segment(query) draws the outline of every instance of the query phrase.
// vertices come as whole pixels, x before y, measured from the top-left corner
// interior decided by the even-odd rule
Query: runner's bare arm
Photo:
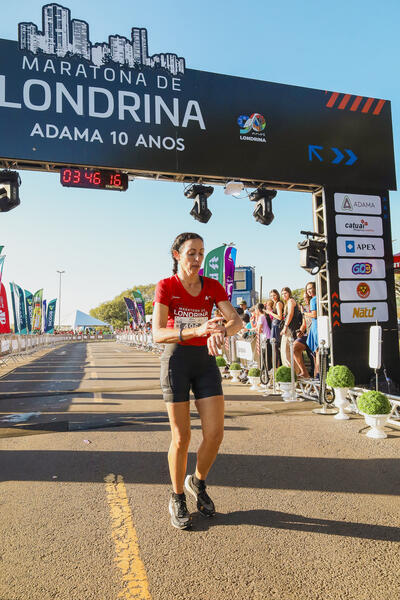
[[[167,327],[168,315],[168,306],[155,301],[153,315],[153,339],[155,343],[176,343],[180,342],[180,330],[177,328],[171,328]],[[196,337],[206,336],[212,332],[224,332],[224,327],[218,325],[219,318],[215,318],[209,320],[201,326],[192,328],[184,328],[181,332],[181,337],[184,342]]]
[[[242,328],[243,324],[242,320],[233,306],[229,301],[225,301],[218,302],[217,306],[222,313],[224,317],[227,322],[225,326],[226,334],[227,335],[231,336],[238,332]]]

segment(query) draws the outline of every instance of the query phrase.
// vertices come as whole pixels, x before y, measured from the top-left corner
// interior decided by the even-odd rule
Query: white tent
[[[99,320],[77,309],[76,312],[72,322],[73,322],[73,328],[74,330],[80,327],[95,327],[100,326],[107,327],[111,327],[110,324]]]

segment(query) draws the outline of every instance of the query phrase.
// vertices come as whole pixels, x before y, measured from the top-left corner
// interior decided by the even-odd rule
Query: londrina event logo
[[[240,115],[237,120],[237,122],[240,128],[240,138],[241,140],[262,142],[266,142],[266,137],[264,131],[266,127],[266,120],[264,116],[259,113],[254,113],[249,116],[245,115]],[[252,132],[252,135],[246,135]]]

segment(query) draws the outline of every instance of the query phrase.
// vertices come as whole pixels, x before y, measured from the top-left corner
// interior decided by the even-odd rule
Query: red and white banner
[[[0,334],[5,334],[11,332],[10,328],[9,315],[7,299],[6,292],[4,285],[5,284],[1,284],[0,289]]]

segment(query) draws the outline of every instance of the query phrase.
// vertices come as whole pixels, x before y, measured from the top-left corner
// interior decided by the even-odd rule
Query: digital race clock
[[[111,170],[100,170],[69,167],[60,169],[60,181],[63,186],[70,187],[111,190],[126,191],[128,187],[128,175],[126,174]]]

